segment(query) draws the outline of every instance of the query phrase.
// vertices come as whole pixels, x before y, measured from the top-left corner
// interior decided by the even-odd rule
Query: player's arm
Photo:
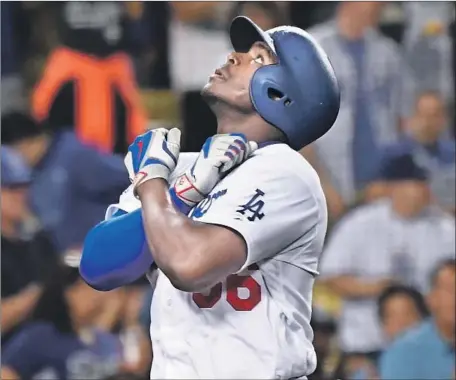
[[[133,281],[146,272],[152,264],[154,255],[145,242],[142,214],[139,201],[133,197],[133,211],[122,215],[114,214],[115,217],[97,225],[86,236],[80,268],[81,276],[93,287],[99,290],[108,290]],[[182,175],[178,178],[170,190],[170,198],[175,209],[186,215],[190,209],[205,197],[220,179],[222,164],[224,170],[229,170],[249,156],[252,146],[239,135],[219,135],[208,139],[194,164]],[[130,178],[136,178],[131,193],[131,199],[137,181],[146,181],[153,178],[168,178],[173,183],[171,172],[178,159],[174,156],[178,153],[178,130],[174,130],[175,143],[171,145],[165,138],[168,132],[160,131],[148,132],[138,137],[130,147],[125,162]],[[167,193],[168,189],[167,182],[163,180]],[[175,149],[174,154],[168,149]],[[107,212],[112,215],[112,209]]]
[[[128,169],[134,179],[133,184],[136,194],[142,202],[142,224],[146,233],[149,251],[153,254],[155,263],[173,282],[175,286],[184,290],[192,291],[210,286],[228,274],[240,268],[245,260],[245,248],[243,240],[230,230],[222,227],[204,225],[192,221],[178,213],[175,204],[186,206],[188,211],[205,198],[227,172],[247,159],[256,147],[255,143],[247,141],[243,135],[235,134],[216,135],[207,139],[197,159],[187,172],[180,176],[168,194],[168,179],[175,166],[179,152],[180,133],[176,128],[169,131],[155,130],[139,136],[131,146],[125,160]]]
[[[190,292],[199,291],[213,285],[228,275],[237,272],[245,263],[247,255],[246,241],[237,233],[225,227],[193,221],[178,212],[167,192],[167,183],[159,178],[146,182],[138,187],[138,194],[142,204],[143,223],[149,248],[153,252],[155,262],[170,280],[176,288]]]
[[[143,226],[140,201],[134,197],[131,185],[121,196],[118,204],[109,206],[106,215],[106,220],[93,227],[88,233],[85,239],[80,266],[80,272],[83,279],[95,289],[103,291],[111,290],[130,283],[144,275],[153,263],[153,258],[147,246]],[[186,213],[188,208],[180,208],[178,203],[175,208],[180,212]]]
[[[105,219],[90,230],[85,239],[80,267],[81,276],[89,285],[98,290],[111,290],[135,281],[147,272],[153,261],[151,254],[147,248],[142,222],[142,217],[140,209],[141,203],[133,194],[133,184],[121,193],[118,203],[109,206],[106,212]],[[174,183],[176,175],[184,172],[187,167],[196,160],[198,153],[185,153],[180,156],[175,170],[170,178],[170,182]],[[187,206],[177,202],[178,209],[185,214],[188,210]],[[134,176],[132,166],[128,167],[130,177]]]
[[[283,168],[279,163],[254,158],[246,163],[223,182],[224,188],[220,190],[220,196],[210,201],[210,206],[204,208],[204,213],[195,212],[194,218],[199,217],[198,221],[182,218],[173,208],[165,192],[166,187],[163,182],[153,180],[139,187],[138,191],[142,204],[144,226],[149,245],[154,254],[156,264],[170,279],[175,286],[186,291],[201,291],[221,281],[231,274],[241,272],[252,264],[258,263],[279,253],[306,233],[313,230],[323,215],[307,184],[296,175],[293,170]]]

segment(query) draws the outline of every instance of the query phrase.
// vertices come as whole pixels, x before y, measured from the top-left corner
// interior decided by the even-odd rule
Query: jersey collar
[[[259,143],[258,145],[258,149],[260,149],[270,145],[281,144],[283,144],[283,142],[279,141],[266,141],[268,142]]]

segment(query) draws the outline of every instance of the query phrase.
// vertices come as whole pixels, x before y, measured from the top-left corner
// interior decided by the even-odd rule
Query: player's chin
[[[201,92],[201,94],[205,99],[211,103],[218,100],[223,99],[226,92],[222,83],[218,83],[210,80],[203,88]]]
[[[202,91],[204,93],[218,93],[224,86],[224,82],[217,80],[219,78],[214,78],[211,76],[208,81],[206,85],[204,87]]]

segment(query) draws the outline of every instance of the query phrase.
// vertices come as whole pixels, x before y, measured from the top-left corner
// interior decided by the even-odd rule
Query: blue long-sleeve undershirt
[[[91,229],[85,239],[80,267],[80,273],[83,279],[95,289],[105,291],[111,290],[135,281],[147,272],[153,263],[153,257],[147,245],[144,229],[141,208],[130,213],[120,210],[115,213],[111,219],[103,221]],[[176,195],[172,188],[170,194],[174,204],[186,216],[190,210],[189,206],[182,202]]]

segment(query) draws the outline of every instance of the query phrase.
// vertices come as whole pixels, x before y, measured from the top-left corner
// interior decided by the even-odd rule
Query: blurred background
[[[314,296],[313,322],[319,365],[311,380],[379,378],[385,370],[391,378],[400,378],[402,354],[391,346],[406,329],[431,321],[436,329],[415,337],[417,345],[434,344],[425,354],[426,369],[437,375],[442,368],[454,371],[455,293],[455,114],[454,4],[450,2],[159,2],[39,2],[1,2],[1,291],[2,372],[5,379],[147,379],[153,352],[148,335],[152,290],[146,279],[109,293],[99,293],[86,286],[78,276],[77,263],[86,232],[104,217],[106,209],[130,183],[122,159],[134,136],[149,128],[177,126],[183,131],[183,151],[199,151],[205,139],[216,132],[216,120],[198,94],[215,68],[223,64],[231,48],[226,29],[235,15],[247,15],[265,29],[288,23],[306,29],[319,41],[331,59],[342,90],[341,110],[335,125],[326,136],[301,151],[320,175],[328,203],[330,227]]]

